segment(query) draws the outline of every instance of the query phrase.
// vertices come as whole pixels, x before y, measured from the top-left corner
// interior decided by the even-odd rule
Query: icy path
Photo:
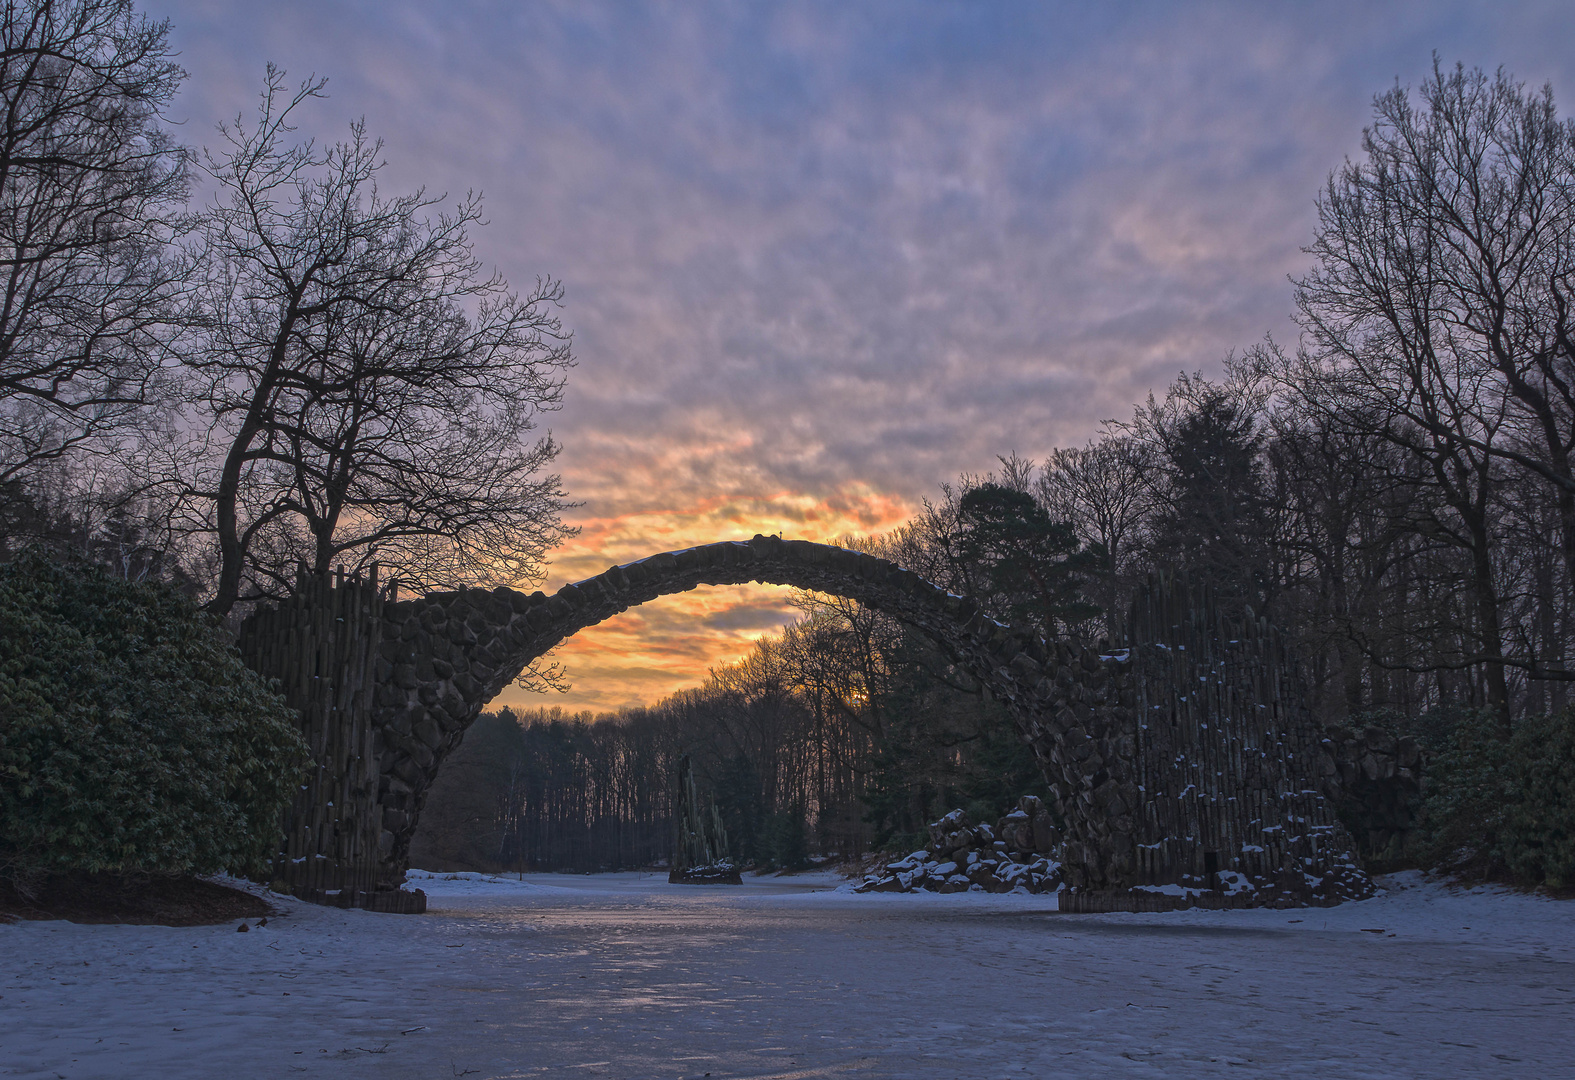
[[[1021,1077],[1565,1077],[1575,1075],[1575,906],[1492,890],[1450,891],[1407,874],[1390,880],[1387,896],[1326,911],[1059,916],[1044,897],[850,895],[825,876],[751,880],[742,888],[670,887],[657,878],[623,875],[425,882],[434,910],[424,917],[343,912],[290,903],[288,916],[242,935],[232,926],[187,929],[32,923],[0,925],[0,1075],[49,1078],[458,1077]]]

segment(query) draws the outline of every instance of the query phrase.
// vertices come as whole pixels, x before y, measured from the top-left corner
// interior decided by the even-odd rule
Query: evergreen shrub
[[[1494,718],[1476,713],[1458,720],[1450,738],[1430,763],[1425,819],[1428,862],[1454,872],[1509,878],[1521,883],[1559,888],[1575,885],[1575,712],[1573,708],[1557,715],[1520,719],[1507,739]]]
[[[767,816],[763,830],[763,849],[757,861],[763,868],[770,869],[799,870],[810,866],[808,832],[803,814],[795,809]]]
[[[266,682],[246,668],[212,619],[169,587],[120,580],[94,567],[58,564],[33,550],[0,567],[0,873],[13,877],[69,871],[170,873],[263,872],[278,840],[282,812],[300,779],[307,754],[292,712]]]

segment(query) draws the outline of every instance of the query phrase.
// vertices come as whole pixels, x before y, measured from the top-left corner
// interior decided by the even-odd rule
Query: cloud
[[[680,689],[700,683],[712,668],[744,658],[759,635],[776,631],[797,615],[787,602],[793,591],[780,586],[751,585],[727,587],[702,586],[631,609],[571,638],[547,658],[566,667],[573,687],[569,695],[532,693],[517,687],[506,688],[494,705],[530,709],[560,705],[571,711],[605,712],[652,702]]]
[[[582,534],[555,557],[554,584],[663,549],[772,531],[816,539],[891,528],[940,482],[1013,450],[1031,457],[1084,440],[1184,369],[1217,372],[1224,355],[1271,333],[1292,341],[1290,276],[1305,270],[1319,184],[1358,144],[1374,92],[1425,76],[1432,54],[1510,70],[1575,102],[1574,11],[1556,3],[1249,4],[865,3],[730,4],[346,2],[188,0],[146,6],[171,17],[191,80],[177,107],[193,143],[217,120],[252,105],[264,60],[331,76],[332,99],[302,115],[303,134],[334,138],[359,114],[387,146],[386,187],[485,192],[491,224],[477,234],[479,253],[518,283],[546,273],[564,280],[578,359],[564,410],[551,419]],[[753,631],[760,597],[739,591],[699,609],[686,597],[565,646],[581,702],[623,700],[623,689],[691,683]],[[738,633],[721,634],[736,603]]]

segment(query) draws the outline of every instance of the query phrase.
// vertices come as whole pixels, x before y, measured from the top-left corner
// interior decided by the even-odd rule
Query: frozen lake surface
[[[433,909],[421,917],[335,911],[284,900],[288,914],[259,929],[80,926],[60,922],[0,924],[0,1075],[47,1078],[460,1077],[946,1077],[1563,1077],[1575,1068],[1575,906],[1493,889],[1453,890],[1413,875],[1394,875],[1380,898],[1327,910],[1061,915],[1049,896],[854,895],[830,875],[752,878],[743,887],[668,886],[662,878],[634,875],[417,878]]]

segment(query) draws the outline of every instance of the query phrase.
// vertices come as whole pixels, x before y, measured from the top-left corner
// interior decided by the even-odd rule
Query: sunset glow
[[[772,633],[798,616],[788,602],[794,591],[788,587],[753,584],[741,586],[702,587],[647,603],[576,635],[547,658],[564,666],[571,688],[568,693],[534,693],[511,685],[493,703],[530,709],[544,706],[598,712],[647,703],[702,681],[710,669],[742,658],[762,635]],[[790,492],[711,499],[683,510],[647,509],[599,517],[580,514],[570,518],[582,532],[555,555],[546,591],[599,573],[609,566],[684,547],[767,534],[820,541],[887,531],[906,520],[913,508],[899,498],[853,488],[822,498]],[[608,492],[602,500],[639,502],[640,491],[620,497]]]

